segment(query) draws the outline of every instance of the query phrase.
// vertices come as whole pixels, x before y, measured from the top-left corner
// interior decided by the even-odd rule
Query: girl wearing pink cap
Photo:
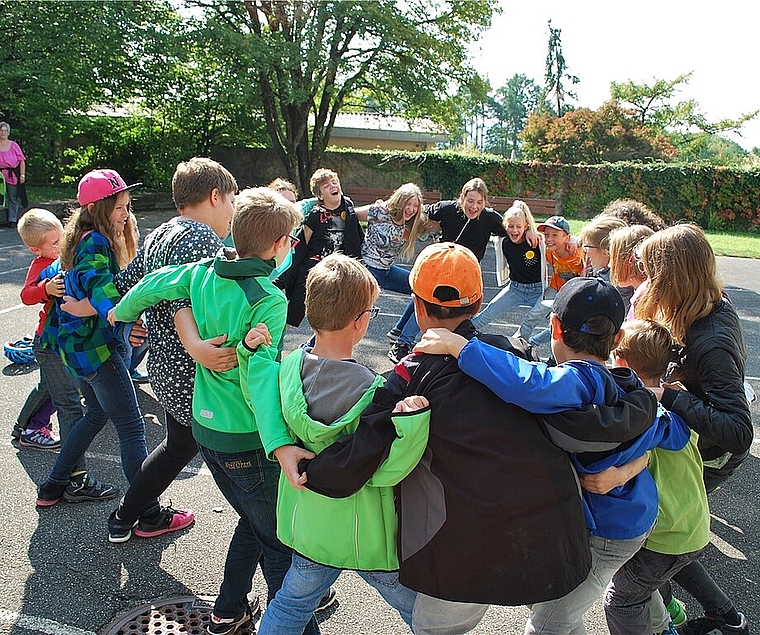
[[[80,300],[87,298],[95,311],[94,315],[79,317],[60,310],[51,311],[43,336],[43,346],[59,351],[66,370],[74,376],[86,401],[86,413],[74,426],[63,444],[58,458],[38,494],[37,505],[43,507],[54,505],[63,498],[72,502],[114,499],[119,489],[82,474],[70,476],[72,469],[110,417],[119,437],[123,472],[129,481],[147,456],[144,421],[125,361],[125,349],[116,331],[107,321],[107,313],[121,298],[113,282],[114,275],[136,255],[135,233],[130,212],[130,188],[114,170],[94,170],[83,177],[79,184],[77,199],[82,207],[70,217],[66,225],[61,250],[61,266],[66,272],[65,279],[66,294]]]

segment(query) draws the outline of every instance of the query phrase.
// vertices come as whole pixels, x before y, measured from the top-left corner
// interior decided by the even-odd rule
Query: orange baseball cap
[[[453,242],[442,242],[430,245],[421,251],[410,273],[410,285],[414,294],[432,304],[448,307],[471,306],[483,296],[483,283],[479,262],[471,250]],[[436,290],[441,287],[449,287],[456,291],[457,297],[453,299],[443,300],[436,297]]]

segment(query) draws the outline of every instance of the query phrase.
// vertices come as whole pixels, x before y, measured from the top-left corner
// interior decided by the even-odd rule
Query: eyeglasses
[[[380,308],[376,306],[374,306],[361,312],[354,318],[354,321],[358,321],[365,313],[369,313],[369,319],[375,318],[379,314]]]
[[[299,243],[300,239],[296,237],[291,235],[287,235],[289,239],[290,243],[290,248],[292,249],[296,247]]]
[[[582,248],[587,251],[591,249],[600,249],[600,247],[599,246],[589,245],[583,245]]]

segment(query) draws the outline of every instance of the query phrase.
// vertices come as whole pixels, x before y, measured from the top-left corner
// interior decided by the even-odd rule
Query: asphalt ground
[[[3,361],[0,396],[0,634],[86,635],[109,630],[109,626],[134,609],[166,597],[217,594],[222,577],[224,557],[237,518],[216,487],[206,467],[196,458],[166,491],[163,502],[196,509],[197,519],[194,528],[152,539],[134,538],[118,546],[107,541],[106,520],[113,507],[112,502],[72,504],[64,503],[39,511],[35,506],[36,489],[54,463],[55,453],[13,446],[9,434],[22,403],[38,378],[36,365],[20,366]],[[719,583],[753,624],[760,624],[760,536],[756,530],[760,483],[760,448],[755,440],[750,457],[728,484],[711,495],[712,535],[703,561]],[[337,582],[339,602],[319,616],[323,634],[404,634],[409,632],[396,613],[353,573],[343,573]],[[0,229],[0,341],[14,340],[34,330],[38,309],[20,304],[19,294],[31,256],[13,229]],[[719,258],[720,272],[741,317],[749,351],[747,377],[760,394],[760,261]],[[379,372],[389,371],[386,334],[405,306],[408,298],[384,291],[379,299],[380,315],[372,321],[366,338],[356,348],[357,359]],[[88,453],[89,470],[97,477],[125,488],[114,429],[109,424],[95,440]],[[491,607],[473,634],[522,634],[527,609],[522,607]],[[149,450],[164,437],[162,410],[147,385],[137,391],[147,422]],[[586,615],[587,629],[592,635],[608,633],[599,601]],[[489,248],[483,263],[488,298],[496,292],[493,249]],[[285,350],[290,351],[310,336],[305,326],[287,333]],[[143,235],[166,219],[166,215],[137,215]],[[700,615],[699,609],[686,593],[676,588],[690,616]],[[520,318],[515,314],[507,323],[494,325],[494,331],[511,334]],[[264,594],[264,582],[257,572],[254,587]],[[757,429],[760,413],[753,405],[753,420]],[[505,504],[509,504],[510,492],[504,491]]]

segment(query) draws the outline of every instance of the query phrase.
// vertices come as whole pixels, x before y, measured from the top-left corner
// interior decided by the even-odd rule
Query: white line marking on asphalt
[[[97,635],[94,631],[85,630],[44,618],[22,614],[4,609],[0,609],[0,624],[5,624],[18,627],[27,630],[31,632],[42,633],[49,635]]]
[[[7,275],[9,274],[28,270],[28,268],[24,267],[20,267],[22,268],[17,268],[5,271],[0,272],[0,276]]]
[[[20,304],[4,309],[0,310],[0,315],[8,313],[25,307],[27,305],[21,304]]]

